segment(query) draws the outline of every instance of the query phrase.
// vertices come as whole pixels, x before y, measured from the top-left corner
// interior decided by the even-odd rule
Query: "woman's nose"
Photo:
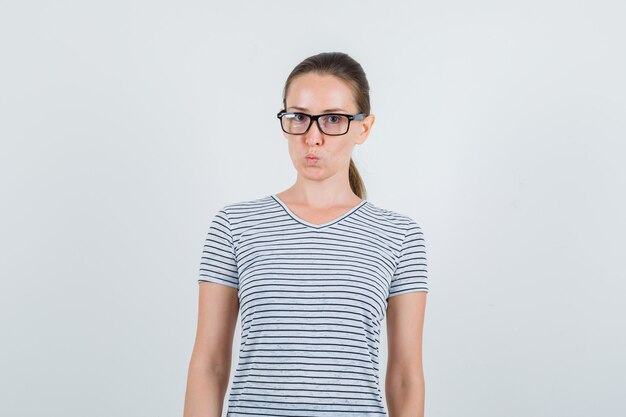
[[[323,134],[320,130],[318,125],[315,121],[310,127],[308,132],[306,134],[306,141],[308,145],[321,143],[323,139]]]

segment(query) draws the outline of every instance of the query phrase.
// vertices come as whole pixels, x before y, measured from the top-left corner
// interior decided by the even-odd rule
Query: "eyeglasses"
[[[352,115],[334,113],[330,114],[311,115],[297,112],[288,112],[282,110],[276,115],[280,120],[282,130],[286,133],[296,135],[304,135],[315,120],[319,129],[323,133],[330,136],[339,136],[348,133],[351,120],[363,120],[367,115],[363,113]]]

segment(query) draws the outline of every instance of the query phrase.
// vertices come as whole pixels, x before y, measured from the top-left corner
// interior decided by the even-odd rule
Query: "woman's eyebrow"
[[[340,112],[347,112],[343,109],[339,108],[334,108],[330,109],[327,109],[323,111],[323,113]],[[298,111],[307,112],[308,110],[309,109],[295,106],[291,106],[287,108],[290,109],[292,109]]]

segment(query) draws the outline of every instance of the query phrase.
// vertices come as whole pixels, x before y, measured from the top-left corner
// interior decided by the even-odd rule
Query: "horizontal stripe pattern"
[[[211,221],[202,254],[198,282],[213,282],[237,288],[241,319],[241,339],[238,364],[230,388],[227,416],[371,416],[386,417],[379,381],[379,359],[380,327],[390,297],[415,291],[428,292],[425,243],[421,227],[409,216],[381,208],[366,200],[332,221],[317,226],[298,217],[274,194],[262,198],[229,204],[221,208]]]

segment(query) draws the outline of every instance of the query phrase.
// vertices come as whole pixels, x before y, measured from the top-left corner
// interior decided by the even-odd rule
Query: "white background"
[[[625,416],[624,393],[626,382],[624,222],[626,179],[626,104],[625,3],[621,1],[490,1],[386,2],[364,1],[2,1],[0,11],[0,283],[0,393],[1,416],[181,416],[189,361],[195,333],[200,254],[209,222],[222,205],[281,192],[296,179],[275,113],[280,109],[283,83],[291,69],[304,58],[322,51],[346,51],[363,65],[371,85],[372,112],[378,117],[370,138],[353,155],[374,204],[412,216],[422,227],[427,243],[430,285],[424,331],[426,417]],[[386,337],[381,342],[381,390],[384,385]]]

